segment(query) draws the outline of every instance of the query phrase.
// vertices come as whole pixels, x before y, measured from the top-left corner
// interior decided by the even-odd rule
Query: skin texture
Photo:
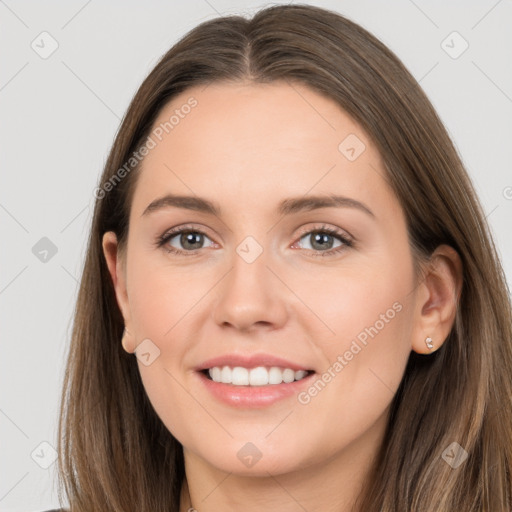
[[[404,214],[386,180],[381,158],[369,137],[336,103],[304,86],[279,83],[261,85],[218,83],[184,90],[162,110],[154,126],[164,122],[192,96],[199,102],[145,157],[131,208],[127,252],[118,252],[115,233],[105,233],[102,245],[128,333],[122,344],[129,353],[148,337],[161,353],[148,367],[137,361],[145,389],[159,417],[184,447],[187,483],[182,492],[182,512],[192,506],[200,512],[242,510],[318,511],[349,510],[384,434],[390,403],[399,385],[411,350],[428,354],[425,337],[432,337],[435,351],[444,342],[453,324],[461,281],[460,259],[450,246],[438,247],[426,278],[416,281]],[[377,325],[378,331],[346,365],[305,405],[292,396],[267,407],[250,410],[233,408],[216,400],[203,387],[194,368],[207,359],[225,353],[268,353],[298,362],[322,375],[366,328]],[[284,198],[336,193],[363,202],[374,213],[373,217],[353,207],[325,208],[280,216],[275,209]],[[219,204],[222,213],[218,216],[169,206],[142,217],[147,204],[167,193],[201,196]],[[206,234],[201,247],[183,255],[170,254],[154,242],[169,229],[190,224]],[[335,236],[319,247],[309,232],[326,226],[352,239],[354,244],[329,257],[321,254],[343,244]],[[352,162],[337,147],[350,134],[355,134],[367,148]],[[250,264],[235,249],[250,235],[264,251]],[[246,467],[236,454],[248,442],[255,444],[263,457],[251,467]],[[166,244],[186,251],[179,234]]]

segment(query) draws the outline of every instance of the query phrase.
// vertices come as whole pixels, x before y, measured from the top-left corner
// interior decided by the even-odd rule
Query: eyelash
[[[310,250],[313,256],[318,256],[322,257],[329,256],[335,256],[340,252],[354,246],[354,242],[338,230],[324,225],[319,228],[317,228],[301,231],[298,241],[306,235],[314,233],[324,233],[339,239],[344,244],[336,248],[325,251]],[[171,230],[158,237],[155,245],[160,248],[163,248],[166,252],[178,255],[191,256],[196,254],[201,249],[197,249],[190,251],[183,251],[170,246],[165,246],[166,243],[177,235],[184,233],[196,233],[201,234],[209,238],[208,235],[201,230],[193,227],[194,226],[183,226]]]

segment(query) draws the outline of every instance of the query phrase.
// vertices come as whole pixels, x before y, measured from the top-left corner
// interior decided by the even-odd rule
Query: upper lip
[[[243,354],[231,354],[221,355],[207,360],[200,364],[196,369],[198,371],[218,367],[228,366],[232,368],[237,366],[247,368],[249,369],[261,366],[266,367],[273,367],[289,368],[295,371],[302,370],[312,370],[304,365],[287,360],[283,358],[271,355],[271,354],[260,353],[258,354],[245,355]]]

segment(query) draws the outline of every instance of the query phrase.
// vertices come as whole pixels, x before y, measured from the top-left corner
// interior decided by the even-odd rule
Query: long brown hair
[[[130,207],[139,167],[118,173],[147,138],[157,115],[170,99],[191,86],[221,81],[264,83],[282,80],[290,84],[300,83],[336,101],[367,132],[381,153],[389,181],[405,213],[414,263],[426,262],[438,244],[449,244],[459,253],[463,266],[463,284],[454,325],[443,347],[427,357],[411,352],[403,379],[393,400],[385,439],[358,505],[362,511],[404,512],[511,511],[512,447],[512,330],[511,307],[505,276],[473,186],[445,128],[418,83],[385,45],[357,24],[332,11],[307,5],[280,5],[260,10],[250,20],[240,16],[227,16],[204,22],[187,34],[165,54],[137,91],[120,126],[100,181],[77,304],[63,388],[59,429],[59,497],[63,487],[73,512],[139,512],[178,511],[184,468],[182,448],[153,410],[140,379],[136,359],[124,351],[120,342],[124,326],[102,250],[102,235],[114,230],[122,248],[126,242]],[[454,441],[466,450],[468,457],[456,470],[441,457]]]

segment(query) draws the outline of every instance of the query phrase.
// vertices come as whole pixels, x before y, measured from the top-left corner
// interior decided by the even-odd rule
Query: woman
[[[170,49],[140,87],[126,114],[101,177],[80,291],[64,386],[59,434],[59,471],[72,512],[99,511],[327,510],[348,511],[505,511],[511,509],[512,439],[512,355],[511,308],[504,275],[475,191],[447,133],[423,91],[394,54],[364,29],[334,12],[304,4],[264,8],[249,20],[235,15],[202,23]]]

